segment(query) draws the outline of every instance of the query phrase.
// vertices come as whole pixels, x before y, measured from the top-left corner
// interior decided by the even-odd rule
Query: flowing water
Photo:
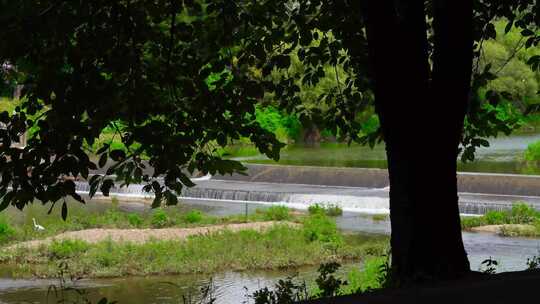
[[[233,187],[231,183],[225,184],[213,183],[212,189],[192,189],[184,195],[197,199],[183,199],[183,208],[201,210],[207,213],[219,216],[249,212],[275,204],[285,204],[293,208],[306,209],[310,204],[318,202],[335,203],[345,208],[346,212],[337,219],[338,226],[347,232],[375,235],[388,235],[390,231],[389,220],[377,221],[365,213],[388,213],[387,189],[370,189],[339,187],[315,187],[303,185],[281,185],[263,184]],[[200,275],[133,277],[113,279],[81,280],[74,285],[88,292],[87,297],[95,302],[103,296],[125,303],[184,303],[181,298],[199,294],[200,288],[211,285],[219,303],[242,303],[248,300],[245,296],[262,287],[273,285],[278,280],[297,273],[300,278],[311,282],[316,275],[316,268],[309,267],[293,270],[250,272],[225,272],[212,277]],[[463,237],[473,270],[478,270],[483,260],[491,257],[499,262],[499,272],[526,269],[526,259],[540,253],[540,240],[521,238],[506,238],[490,234],[464,233]],[[339,144],[322,144],[320,148],[309,148],[298,146],[288,147],[282,154],[279,164],[386,168],[384,146],[379,145],[372,149],[354,145],[350,147]],[[528,144],[540,139],[540,134],[497,138],[491,141],[491,147],[479,149],[476,162],[460,165],[460,171],[532,174],[540,174],[540,167],[524,163],[522,155]],[[47,300],[47,291],[50,285],[59,283],[49,280],[17,280],[10,278],[8,268],[0,266],[0,303],[56,303],[57,298],[51,297]],[[510,207],[506,201],[497,202],[492,199],[463,196],[460,207],[464,213],[482,213],[489,209],[504,209]],[[118,191],[117,195],[135,200],[120,203],[119,209],[128,212],[148,212],[148,204],[139,200],[145,196],[137,185]],[[46,212],[29,211],[25,213],[12,212],[7,214],[28,225],[33,217],[43,221]],[[101,212],[110,207],[105,202],[93,201],[86,206],[88,212]],[[249,162],[264,163],[272,162],[263,157],[256,156],[242,159]],[[359,264],[344,265],[343,273]],[[83,193],[88,190],[84,184],[79,184],[79,190]],[[530,203],[540,205],[534,198]]]
[[[226,272],[212,276],[198,275],[134,277],[111,279],[81,280],[74,285],[89,293],[85,296],[95,302],[102,297],[107,297],[111,300],[118,300],[122,303],[183,303],[182,297],[191,295],[198,296],[201,288],[212,285],[214,294],[218,299],[217,303],[241,303],[249,300],[246,296],[261,288],[275,284],[279,280],[295,274],[302,280],[312,282],[317,274],[314,267],[291,270],[247,272]],[[540,247],[540,240],[521,238],[505,238],[490,234],[464,233],[464,240],[470,259],[472,269],[477,270],[485,259],[492,257],[500,263],[499,271],[521,270],[526,268],[525,262],[528,258],[538,254]],[[54,303],[56,298],[52,294],[47,302],[47,290],[51,284],[59,284],[53,280],[14,280],[9,277],[9,269],[4,268],[0,273],[0,303]],[[389,235],[390,225],[388,220],[375,221],[371,215],[354,212],[346,212],[336,219],[338,226],[347,232],[367,234],[375,237],[379,235]],[[267,204],[247,204],[235,202],[194,200],[184,200],[182,208],[201,210],[213,215],[241,214],[245,212],[253,212],[259,208],[268,208]],[[148,205],[140,202],[121,202],[118,208],[127,212],[148,212]],[[103,212],[109,205],[101,201],[90,201],[86,207],[93,212]],[[350,264],[343,267],[341,275],[349,270],[360,265]],[[32,215],[40,221],[47,215],[33,211]],[[31,215],[15,214],[22,219]],[[70,295],[72,299],[75,295],[72,291]]]

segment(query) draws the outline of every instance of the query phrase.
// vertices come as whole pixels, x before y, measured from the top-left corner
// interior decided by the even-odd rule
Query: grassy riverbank
[[[540,237],[540,213],[533,208],[524,203],[518,203],[513,206],[511,210],[505,211],[488,211],[485,215],[478,217],[470,217],[462,218],[461,223],[463,230],[470,230],[475,227],[493,225],[497,225],[501,226],[498,230],[500,235],[507,236],[515,236]]]
[[[120,210],[117,200],[113,198],[111,205],[104,204],[102,209],[89,211],[85,206],[81,206],[77,203],[69,207],[69,215],[66,221],[61,220],[60,210],[54,210],[51,215],[43,216],[46,211],[42,206],[36,205],[30,206],[22,213],[15,209],[10,209],[0,215],[0,246],[6,246],[18,242],[44,238],[57,235],[64,232],[98,228],[113,229],[133,229],[186,228],[239,223],[270,221],[284,221],[301,222],[306,215],[296,213],[283,206],[275,206],[246,215],[212,216],[197,210],[186,210],[180,206],[137,212],[125,212]],[[42,231],[35,231],[33,224],[33,218],[37,218],[38,223],[46,228]]]
[[[369,256],[379,256],[386,251],[387,239],[367,239],[351,235],[343,235],[337,232],[320,227],[325,225],[319,223],[317,228],[311,227],[295,228],[279,225],[261,232],[250,230],[235,232],[225,231],[208,235],[191,237],[184,241],[152,241],[142,244],[115,242],[109,240],[90,245],[86,242],[78,240],[66,240],[33,248],[21,248],[0,253],[0,262],[9,266],[14,272],[14,277],[56,277],[60,262],[66,262],[74,275],[85,277],[114,277],[130,275],[212,273],[227,271],[292,268],[308,265],[316,265],[331,261],[343,262],[362,259]]]
[[[46,231],[34,231],[31,212],[17,221],[5,216],[0,222],[0,242],[4,242],[0,251],[0,262],[12,270],[15,277],[56,277],[59,263],[67,263],[74,275],[85,277],[113,277],[130,275],[212,273],[227,271],[292,268],[309,265],[317,265],[331,261],[342,262],[360,260],[370,256],[379,256],[385,252],[388,245],[388,238],[371,238],[344,234],[338,230],[335,221],[323,212],[299,213],[282,206],[274,206],[251,214],[219,217],[205,214],[199,211],[174,208],[159,209],[143,213],[127,213],[121,211],[114,205],[101,212],[85,212],[76,208],[70,210],[70,214],[65,222],[58,217],[52,216],[38,219]],[[260,230],[253,229],[238,231],[225,230],[208,234],[191,236],[184,240],[167,240],[153,239],[145,243],[134,243],[105,239],[93,244],[83,239],[59,240],[35,246],[17,246],[20,242],[43,239],[65,232],[97,228],[118,229],[146,229],[206,227],[234,223],[255,223],[264,221],[284,221],[297,223],[297,225],[278,224],[268,229]]]

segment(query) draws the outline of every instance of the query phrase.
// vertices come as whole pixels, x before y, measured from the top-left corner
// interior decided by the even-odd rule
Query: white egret
[[[33,219],[32,217],[34,228],[37,231],[44,231],[45,229],[44,227],[38,224],[37,223],[34,217]]]

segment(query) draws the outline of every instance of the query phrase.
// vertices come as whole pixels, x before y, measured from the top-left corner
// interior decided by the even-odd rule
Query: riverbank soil
[[[7,250],[14,249],[21,247],[38,247],[41,245],[48,245],[54,241],[73,240],[81,240],[88,243],[93,244],[109,239],[115,242],[128,242],[138,244],[142,244],[152,240],[184,240],[190,236],[205,235],[226,230],[233,232],[250,229],[257,231],[263,231],[271,228],[278,224],[286,225],[290,227],[298,227],[301,225],[290,222],[266,221],[268,222],[241,223],[237,224],[215,225],[211,226],[190,228],[173,228],[151,229],[91,229],[65,232],[55,236],[40,240],[33,240],[16,244],[6,248]]]
[[[382,304],[413,303],[418,304],[422,303],[437,304],[473,304],[534,303],[538,303],[538,288],[540,285],[540,270],[531,270],[533,271],[510,272],[491,275],[476,275],[463,280],[448,282],[426,286],[402,289],[382,290],[367,294],[345,296],[328,299],[301,302],[301,304]]]

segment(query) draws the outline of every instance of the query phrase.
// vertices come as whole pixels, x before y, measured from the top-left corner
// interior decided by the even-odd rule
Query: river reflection
[[[113,300],[119,300],[119,303],[141,304],[160,303],[167,304],[184,303],[182,299],[192,297],[197,300],[201,297],[200,289],[211,285],[212,295],[217,299],[216,304],[233,304],[253,302],[250,296],[255,291],[274,284],[279,280],[291,276],[300,282],[305,282],[309,285],[313,283],[317,275],[316,268],[308,267],[302,269],[277,271],[241,272],[228,272],[211,277],[204,275],[158,276],[111,279],[82,280],[71,286],[86,291],[84,297],[96,303],[103,297]],[[47,288],[55,282],[47,280],[5,280],[0,280],[0,303],[54,303],[61,298],[50,294],[47,300]],[[344,266],[337,275],[343,276],[354,267],[359,267],[359,265],[350,264]],[[80,297],[74,292],[67,292],[64,298],[73,301]]]
[[[374,149],[356,144],[350,145],[339,143],[322,143],[317,147],[308,147],[301,145],[292,145],[283,150],[280,156],[279,164],[286,165],[345,167],[374,168],[387,168],[386,157],[383,144],[376,145]],[[540,140],[540,134],[522,134],[524,135],[502,136],[490,140],[490,147],[484,147],[477,149],[475,162],[458,163],[458,170],[468,172],[510,173],[519,174],[540,175],[540,166],[523,161],[523,154],[529,144]],[[237,159],[252,163],[276,163],[261,155],[256,156],[239,158]],[[436,150],[429,153],[437,153]]]

